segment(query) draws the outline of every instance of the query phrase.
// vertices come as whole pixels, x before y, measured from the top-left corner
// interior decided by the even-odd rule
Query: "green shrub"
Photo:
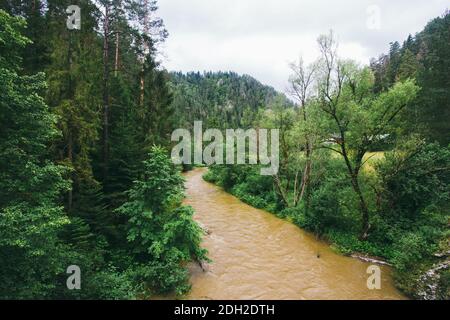
[[[183,179],[171,162],[164,149],[153,147],[148,160],[144,162],[145,172],[143,179],[135,182],[133,188],[128,192],[130,200],[120,207],[117,211],[128,219],[127,228],[127,239],[130,245],[129,249],[134,261],[133,270],[135,281],[144,283],[150,293],[167,293],[173,291],[179,294],[183,294],[189,289],[186,263],[194,259],[199,261],[207,260],[206,251],[200,247],[202,230],[193,219],[193,208],[180,205],[183,197]]]
[[[429,256],[432,251],[425,239],[422,235],[418,233],[414,233],[410,232],[402,236],[394,245],[394,255],[391,261],[398,270],[403,271],[414,268],[416,263],[424,258],[424,257]]]

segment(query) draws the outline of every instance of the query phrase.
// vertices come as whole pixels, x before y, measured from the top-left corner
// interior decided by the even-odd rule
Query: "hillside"
[[[252,121],[259,110],[265,108],[270,108],[275,102],[280,103],[288,107],[294,104],[283,94],[278,92],[273,88],[263,84],[249,75],[240,75],[234,72],[191,72],[184,74],[180,72],[171,72],[171,84],[173,91],[173,107],[182,115],[180,119],[180,126],[187,126],[192,125],[194,120],[202,120],[211,127],[225,128],[226,126],[233,127],[239,127],[244,126]]]

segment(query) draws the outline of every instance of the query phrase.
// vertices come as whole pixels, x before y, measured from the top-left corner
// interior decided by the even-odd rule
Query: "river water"
[[[366,283],[369,276],[366,271],[369,264],[353,258],[342,256],[333,252],[328,245],[318,240],[313,236],[290,223],[262,210],[256,209],[246,204],[212,184],[206,182],[201,178],[207,169],[201,168],[186,173],[187,198],[185,203],[195,208],[195,219],[211,232],[204,236],[203,246],[209,250],[209,257],[213,260],[204,271],[196,263],[190,266],[192,289],[187,299],[404,299],[402,295],[393,285],[389,268],[381,266],[381,289],[368,290]]]

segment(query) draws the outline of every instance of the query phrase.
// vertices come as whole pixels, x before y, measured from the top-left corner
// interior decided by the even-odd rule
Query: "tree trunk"
[[[144,40],[143,47],[143,53],[142,66],[140,84],[140,104],[142,108],[144,105],[145,82],[145,62],[149,49],[149,45],[147,40]],[[148,35],[149,31],[148,24],[149,23],[148,0],[145,0],[144,3],[145,8],[144,19],[144,35]]]
[[[362,241],[367,239],[370,228],[369,218],[370,218],[369,210],[359,185],[358,177],[361,165],[361,162],[365,152],[364,150],[357,150],[356,163],[355,167],[353,167],[349,158],[347,150],[344,130],[341,126],[339,121],[335,115],[333,115],[335,118],[339,128],[341,141],[340,143],[341,151],[348,169],[349,174],[351,178],[351,183],[353,188],[359,199],[359,203],[362,219],[361,231],[359,237]]]
[[[277,173],[274,177],[275,184],[278,190],[278,192],[281,197],[283,201],[286,205],[286,207],[289,207],[289,203],[286,196],[285,192],[284,192],[282,184],[278,174]]]
[[[368,233],[370,229],[369,217],[370,217],[369,211],[365,200],[360,188],[357,175],[355,176],[356,175],[352,176],[352,185],[354,190],[357,194],[359,199],[360,209],[362,216],[362,223],[361,227],[360,240],[366,240],[368,236]]]
[[[73,143],[72,134],[69,128],[68,139],[68,158],[70,163],[72,164],[73,160]],[[69,191],[68,192],[68,210],[69,212],[72,208],[73,204],[73,182],[72,185]]]
[[[305,166],[304,174],[303,174],[300,191],[298,198],[295,202],[295,205],[297,205],[297,203],[301,202],[305,194],[306,189],[309,182],[310,170],[310,164],[308,160],[307,159],[307,163]]]
[[[109,107],[109,40],[109,7],[107,4],[105,7],[104,30],[103,57],[104,61],[103,84],[103,178],[106,180],[108,173],[109,147]]]
[[[115,68],[114,73],[116,78],[118,74],[119,64],[119,32],[116,32],[116,40],[115,47],[116,45],[115,52]]]
[[[302,175],[302,180],[300,190],[298,197],[295,201],[295,205],[296,207],[297,203],[301,202],[304,196],[309,184],[311,171],[311,165],[312,147],[309,135],[305,133],[306,147],[306,162],[303,177]],[[302,108],[303,118],[306,124],[307,118],[306,111],[305,107],[306,103],[303,99],[302,102]]]
[[[144,95],[145,91],[144,90],[145,86],[144,73],[144,66],[142,66],[140,81],[140,106],[143,107],[144,105]]]
[[[67,63],[68,71],[68,92],[69,98],[73,100],[74,92],[72,78],[73,53],[73,38],[72,33],[70,30],[68,36],[69,37],[68,46]],[[67,157],[71,165],[73,164],[73,149],[72,120],[71,116],[69,122],[67,125],[68,129],[67,136]],[[67,200],[68,201],[67,206],[68,211],[72,210],[73,202],[73,182],[72,182],[70,190],[68,191]],[[70,175],[73,176],[72,172]]]

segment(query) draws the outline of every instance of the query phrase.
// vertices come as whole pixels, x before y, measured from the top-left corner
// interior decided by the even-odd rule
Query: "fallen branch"
[[[380,259],[377,259],[370,257],[358,254],[352,254],[351,256],[352,258],[356,258],[365,262],[375,263],[375,264],[391,266],[391,264],[387,262]]]

